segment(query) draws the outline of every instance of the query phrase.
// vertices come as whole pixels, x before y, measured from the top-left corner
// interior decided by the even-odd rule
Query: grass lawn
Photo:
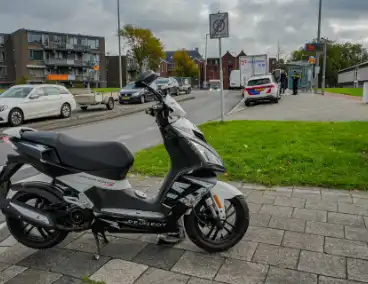
[[[205,124],[200,127],[211,145],[216,149],[223,158],[228,175],[223,179],[268,185],[303,185],[351,189],[368,189],[368,122],[302,122],[246,121],[230,121],[222,124],[218,122]],[[135,161],[134,172],[150,176],[163,176],[167,173],[169,166],[169,158],[162,144],[155,147],[138,152]]]
[[[98,92],[119,92],[120,90],[120,88],[94,88],[91,90]]]
[[[4,89],[0,89],[0,93],[6,91]]]
[[[363,94],[363,88],[326,88],[325,91],[328,92],[332,93],[348,95],[352,96],[361,97]]]

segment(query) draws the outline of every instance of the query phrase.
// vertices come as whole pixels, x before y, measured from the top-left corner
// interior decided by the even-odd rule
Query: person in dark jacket
[[[298,75],[296,71],[294,71],[292,75],[292,78],[293,82],[292,80],[293,88],[293,95],[297,95],[298,87],[299,80],[300,78],[299,73]]]
[[[285,92],[286,86],[287,86],[286,84],[287,78],[286,74],[284,70],[281,71],[280,79],[281,89],[281,93],[284,94]]]

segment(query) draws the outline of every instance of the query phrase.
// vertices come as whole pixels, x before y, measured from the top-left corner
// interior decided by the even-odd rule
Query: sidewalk
[[[81,283],[81,278],[89,275],[93,279],[109,283],[136,284],[164,283],[177,284],[217,284],[221,283],[242,284],[246,283],[251,284],[264,283],[271,284],[349,284],[368,283],[368,193],[364,192],[330,190],[315,188],[267,188],[255,185],[233,183],[246,195],[251,213],[251,225],[243,241],[230,251],[216,255],[210,255],[202,251],[187,240],[173,248],[155,246],[155,235],[109,235],[110,243],[102,249],[102,256],[97,262],[91,258],[96,247],[91,234],[73,234],[56,248],[38,252],[16,243],[12,237],[6,238],[0,245],[0,283],[13,284],[72,284]],[[151,195],[155,194],[160,184],[159,179],[141,178],[135,177],[130,179],[135,186]]]
[[[291,120],[314,121],[335,121],[368,120],[368,106],[362,103],[361,98],[341,95],[335,95],[327,94],[323,96],[321,94],[305,93],[300,93],[298,96],[288,95],[282,97],[278,104],[261,104],[249,107],[246,107],[242,110],[226,117],[227,120]]]

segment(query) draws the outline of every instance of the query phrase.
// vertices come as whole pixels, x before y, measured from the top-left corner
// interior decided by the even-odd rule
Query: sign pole
[[[220,77],[220,89],[221,107],[221,121],[224,122],[224,104],[223,87],[223,77],[222,60],[222,49],[221,38],[219,38],[219,59]]]

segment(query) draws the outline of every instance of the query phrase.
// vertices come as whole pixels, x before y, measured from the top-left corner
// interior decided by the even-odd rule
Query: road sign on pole
[[[225,38],[229,37],[229,17],[227,11],[226,13],[222,13],[210,14],[209,17],[209,22],[210,28],[209,26],[210,33],[210,37],[211,39],[220,38]]]
[[[209,24],[210,38],[213,39],[218,39],[219,41],[219,57],[220,88],[221,110],[221,121],[224,121],[224,106],[223,85],[223,81],[222,58],[222,52],[221,39],[229,37],[229,16],[227,12],[222,13],[218,11],[218,13],[209,15]]]

